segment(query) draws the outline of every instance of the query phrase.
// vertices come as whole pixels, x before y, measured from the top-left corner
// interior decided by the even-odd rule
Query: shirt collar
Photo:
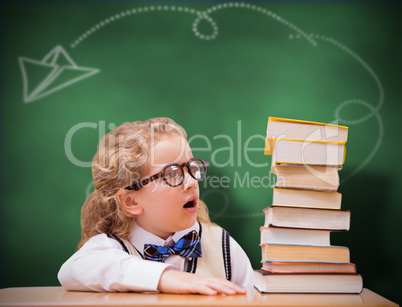
[[[144,244],[154,244],[160,246],[170,246],[176,242],[190,231],[194,230],[199,234],[199,225],[197,221],[192,227],[177,232],[172,235],[165,240],[157,236],[146,230],[140,226],[134,221],[134,230],[130,239],[131,242],[139,252],[143,255],[144,253]]]

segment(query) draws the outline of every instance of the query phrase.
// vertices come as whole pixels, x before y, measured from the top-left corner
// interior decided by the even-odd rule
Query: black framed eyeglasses
[[[186,166],[190,175],[196,180],[200,180],[204,179],[206,175],[207,167],[209,163],[199,158],[194,158],[185,163],[181,164],[173,163],[167,165],[159,172],[135,184],[132,184],[124,189],[139,191],[143,186],[157,179],[162,177],[165,183],[172,187],[176,187],[182,184],[184,180],[184,171],[183,167]]]

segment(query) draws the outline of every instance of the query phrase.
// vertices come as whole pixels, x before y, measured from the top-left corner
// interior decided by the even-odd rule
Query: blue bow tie
[[[148,260],[158,261],[163,262],[171,255],[179,255],[183,257],[192,258],[202,257],[200,240],[197,232],[193,230],[184,236],[179,240],[172,246],[168,247],[151,244],[144,244],[144,258]]]

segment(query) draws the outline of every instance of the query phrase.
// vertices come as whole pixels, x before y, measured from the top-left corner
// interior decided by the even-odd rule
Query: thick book
[[[267,132],[265,146],[265,155],[271,155],[276,142],[279,139],[300,140],[316,142],[326,142],[345,143],[347,140],[348,132],[348,128],[344,126],[299,120],[287,119],[283,118],[269,117],[268,119]]]
[[[273,169],[272,171],[276,174],[277,178],[276,182],[273,188],[284,188],[293,189],[312,190],[333,192],[337,191],[340,182],[339,180],[338,167],[327,166],[293,165],[274,165]]]
[[[350,253],[348,247],[331,245],[327,246],[323,245],[303,245],[293,244],[263,243],[261,245],[262,261],[299,262],[314,262],[337,263],[350,263]]]
[[[273,188],[273,205],[278,206],[304,207],[311,208],[317,208],[340,209],[341,207],[341,201],[342,197],[341,193],[335,192],[318,191],[302,190],[284,189],[278,188]]]
[[[319,230],[297,229],[287,228],[265,227],[260,227],[260,243],[278,243],[293,244],[316,245],[330,245],[330,231],[324,230]]]
[[[313,165],[332,166],[342,166],[344,163],[346,153],[344,144],[336,143],[308,142],[301,140],[289,140],[281,139],[276,141],[275,147],[272,153],[271,166],[283,164]]]
[[[358,294],[362,292],[363,288],[363,284],[362,277],[358,274],[280,274],[272,273],[262,270],[255,270],[256,280],[254,285],[260,292],[267,293],[333,293]]]
[[[294,207],[272,206],[268,206],[261,211],[265,213],[265,220],[264,227],[298,228],[307,229],[317,229],[335,231],[348,231],[350,228],[350,222],[351,214],[349,210],[323,209],[304,208]]]
[[[266,261],[262,261],[262,270],[272,273],[345,273],[352,274],[356,273],[356,268],[355,264],[351,263],[332,263],[310,262],[280,262]]]

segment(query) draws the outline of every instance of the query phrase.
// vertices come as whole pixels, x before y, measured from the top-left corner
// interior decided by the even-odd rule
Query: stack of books
[[[262,210],[265,214],[265,223],[261,229],[262,268],[256,271],[256,281],[255,286],[260,292],[275,293],[360,293],[363,288],[362,277],[356,273],[356,266],[350,262],[350,253],[348,247],[330,245],[330,231],[348,231],[350,227],[350,211],[341,210],[341,194],[337,192],[339,185],[339,173],[345,159],[345,146],[349,128],[337,125],[269,117],[268,121],[267,136],[265,147],[265,154],[272,155],[271,170],[277,177],[273,190],[273,204]]]

